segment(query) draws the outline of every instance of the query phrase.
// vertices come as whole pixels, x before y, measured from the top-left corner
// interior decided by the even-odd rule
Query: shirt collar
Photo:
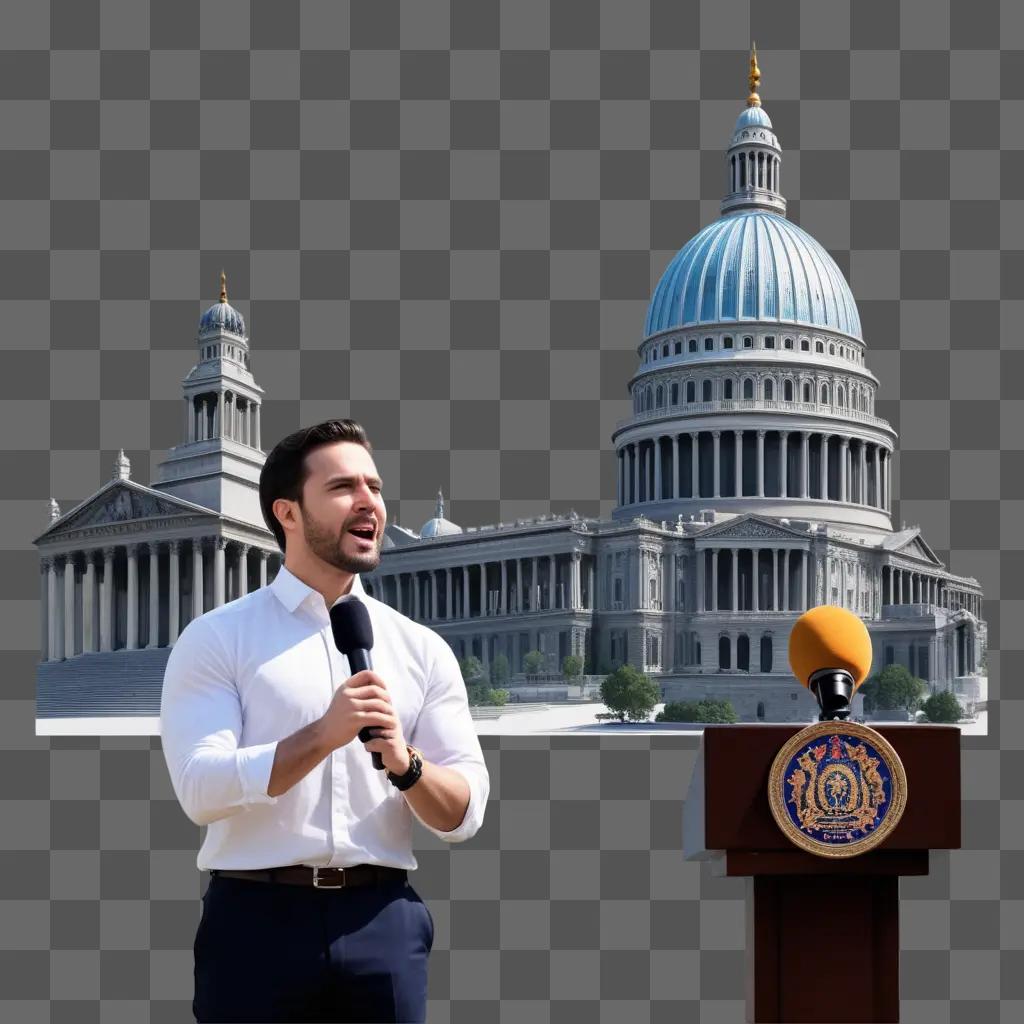
[[[326,614],[326,604],[321,594],[296,576],[282,563],[269,587],[289,613],[294,613],[299,606],[307,601],[312,609]],[[349,593],[361,597],[365,596],[360,574],[354,574]]]

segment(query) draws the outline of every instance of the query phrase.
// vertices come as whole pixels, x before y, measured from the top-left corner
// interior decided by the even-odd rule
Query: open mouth
[[[354,527],[348,531],[364,543],[372,543],[375,537],[375,529],[370,526],[365,526],[361,527]]]

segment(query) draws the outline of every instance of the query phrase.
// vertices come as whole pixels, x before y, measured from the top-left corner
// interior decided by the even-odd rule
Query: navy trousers
[[[424,1024],[426,1016],[428,957],[433,944],[434,924],[429,909],[406,879],[330,890],[213,875],[203,897],[203,909],[194,944],[195,959],[193,1012],[198,1022],[310,1022]]]

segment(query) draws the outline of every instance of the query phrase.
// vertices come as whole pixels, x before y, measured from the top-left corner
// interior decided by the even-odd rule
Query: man
[[[204,614],[185,627],[168,660],[162,691],[161,736],[173,788],[188,818],[208,828],[196,865],[211,872],[195,942],[195,1013],[197,1021],[425,1021],[428,959],[434,932],[432,916],[406,877],[418,865],[411,849],[412,816],[445,842],[464,842],[480,829],[489,792],[489,778],[457,660],[442,637],[364,593],[358,574],[378,566],[387,516],[379,477],[363,427],[348,419],[329,421],[285,437],[270,453],[260,476],[262,514],[284,553],[284,564],[271,584]],[[361,600],[369,614],[374,636],[370,670],[353,674],[334,641],[328,609],[340,600]],[[377,736],[362,744],[356,737],[365,726]],[[385,771],[373,768],[372,752],[380,752]]]

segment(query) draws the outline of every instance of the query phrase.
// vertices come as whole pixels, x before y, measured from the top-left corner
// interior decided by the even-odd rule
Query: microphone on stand
[[[353,675],[371,668],[370,655],[374,640],[371,621],[365,605],[358,599],[346,595],[329,609],[333,637],[337,648],[347,659]],[[366,726],[360,730],[358,737],[361,742],[365,743],[377,737],[381,726]],[[381,770],[385,768],[381,752],[373,751],[372,758],[374,768]]]
[[[820,721],[849,719],[850,701],[870,670],[873,657],[870,635],[862,619],[846,608],[821,604],[806,611],[794,623],[789,638],[788,655],[791,668],[796,678],[815,695],[821,708]]]

